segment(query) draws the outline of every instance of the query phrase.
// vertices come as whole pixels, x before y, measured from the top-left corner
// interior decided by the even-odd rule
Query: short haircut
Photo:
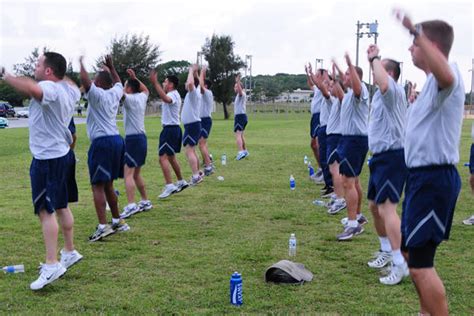
[[[388,73],[388,71],[392,71],[394,75],[394,80],[397,81],[399,79],[401,71],[400,67],[400,63],[392,59],[385,59],[386,63],[385,65],[385,69]]]
[[[45,66],[51,68],[55,76],[59,79],[63,79],[65,75],[67,66],[66,60],[61,54],[54,52],[46,52],[43,54],[45,57],[44,62]]]
[[[212,82],[210,80],[206,79],[205,82],[205,84],[209,90],[212,86]]]
[[[199,78],[194,77],[194,83],[195,87],[198,87],[200,82],[199,83]]]
[[[173,75],[169,75],[165,78],[167,78],[169,82],[173,83],[175,89],[177,89],[177,88],[179,84],[179,80],[177,76]]]
[[[441,20],[431,20],[429,21],[421,22],[422,32],[429,40],[434,42],[438,44],[440,50],[447,58],[451,49],[454,38],[454,34],[452,26],[445,22]]]
[[[102,70],[97,73],[97,77],[101,83],[103,85],[106,87],[112,87],[113,82],[111,74],[107,71]]]
[[[140,82],[136,79],[130,79],[128,80],[127,81],[127,85],[132,91],[132,93],[136,93],[140,92]]]
[[[359,66],[354,66],[356,71],[358,75],[360,80],[362,81],[363,76],[363,72],[362,68],[358,67]]]

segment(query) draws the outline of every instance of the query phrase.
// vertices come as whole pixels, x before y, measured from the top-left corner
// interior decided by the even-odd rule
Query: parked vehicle
[[[20,110],[16,112],[17,117],[20,118],[27,118],[29,117],[29,113],[28,109],[22,109],[24,110]]]
[[[9,123],[7,119],[2,117],[0,117],[0,129],[2,129],[6,127],[8,127]]]
[[[0,117],[15,117],[16,113],[12,106],[9,103],[5,102],[0,102]]]

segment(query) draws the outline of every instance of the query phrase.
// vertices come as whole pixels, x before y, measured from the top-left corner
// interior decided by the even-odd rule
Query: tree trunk
[[[227,108],[226,103],[223,103],[224,117],[224,119],[227,119],[225,120],[229,119],[229,114]]]

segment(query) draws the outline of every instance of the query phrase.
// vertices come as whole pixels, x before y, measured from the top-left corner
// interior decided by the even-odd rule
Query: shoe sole
[[[105,235],[103,235],[95,239],[89,239],[89,242],[93,242],[102,240],[103,238],[107,237],[116,233],[116,232],[114,229],[113,231]]]
[[[342,238],[338,237],[336,238],[340,241],[343,241],[350,240],[354,237],[363,233],[364,231],[363,227],[359,232],[353,234],[347,237]]]
[[[163,196],[159,195],[158,197],[159,199],[163,199],[167,198],[172,195],[181,191],[181,190],[176,189],[176,190],[173,191],[169,194],[165,196]]]

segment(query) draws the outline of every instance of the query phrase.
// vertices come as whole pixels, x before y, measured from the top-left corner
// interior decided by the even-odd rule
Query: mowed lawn
[[[396,286],[390,287],[379,284],[377,271],[367,267],[367,262],[378,248],[378,241],[365,199],[362,212],[370,219],[363,234],[349,242],[337,242],[335,236],[343,229],[339,221],[345,214],[328,215],[323,208],[313,205],[312,201],[319,196],[320,187],[309,181],[303,159],[306,154],[314,162],[309,145],[309,126],[310,114],[268,114],[250,115],[246,138],[250,156],[242,161],[234,161],[236,150],[232,128],[233,122],[216,115],[209,144],[218,170],[198,186],[164,200],[156,199],[163,186],[163,177],[158,163],[157,146],[161,126],[159,117],[147,117],[146,122],[149,148],[147,162],[143,172],[154,209],[128,219],[131,231],[114,235],[101,242],[89,243],[88,236],[94,232],[97,220],[93,206],[87,167],[87,152],[89,145],[85,125],[78,125],[77,172],[80,201],[71,207],[75,216],[76,247],[84,256],[83,261],[71,268],[64,277],[41,291],[32,292],[28,286],[37,276],[37,264],[44,259],[44,247],[38,219],[33,215],[29,176],[30,155],[27,129],[0,129],[0,266],[24,263],[25,274],[0,274],[0,314],[205,314],[298,314],[302,313],[415,315],[419,310],[417,295],[409,278]],[[463,186],[456,210],[450,240],[440,246],[436,259],[437,270],[445,284],[451,313],[458,315],[474,314],[474,227],[462,225],[461,221],[474,213],[473,198],[468,183],[469,170],[462,165],[469,160],[471,121],[465,121],[461,145],[461,162],[459,168]],[[288,239],[295,232],[298,242],[296,261],[304,263],[314,275],[313,281],[302,286],[265,284],[263,277],[265,269],[279,260],[288,258]],[[233,271],[242,272],[244,305],[238,308],[229,304],[229,279]],[[114,184],[120,192],[120,208],[126,205],[123,179]],[[183,151],[179,156],[185,178],[191,176]],[[361,178],[365,195],[369,171],[365,164]],[[296,178],[296,191],[289,191],[289,174]],[[225,152],[228,158],[227,166],[221,166],[220,157]],[[224,181],[216,180],[219,175],[225,177]]]

